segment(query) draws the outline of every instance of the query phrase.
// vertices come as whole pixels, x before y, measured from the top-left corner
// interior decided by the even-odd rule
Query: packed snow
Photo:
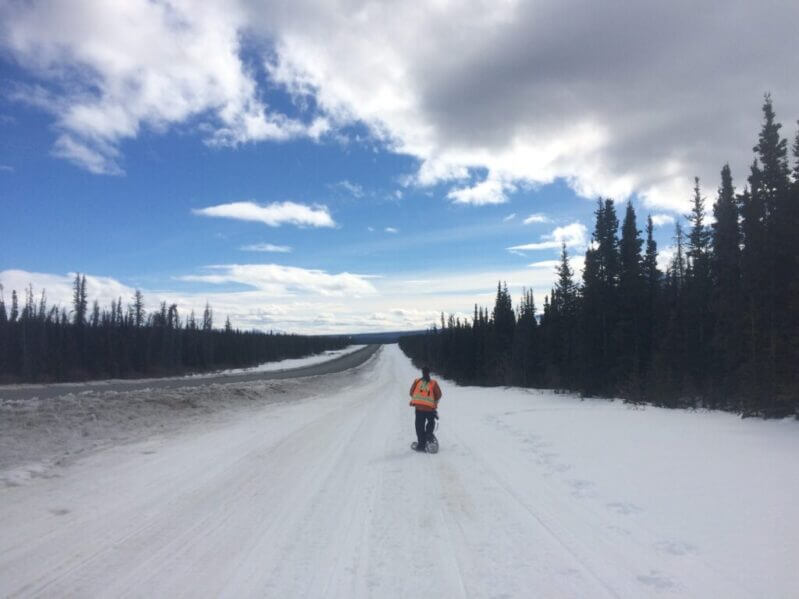
[[[39,474],[0,483],[0,595],[303,597],[794,597],[799,584],[799,522],[794,504],[799,493],[799,422],[744,420],[727,413],[675,411],[519,389],[460,387],[443,380],[438,455],[412,453],[413,417],[406,393],[417,372],[396,346],[387,346],[362,366],[347,372],[292,381],[213,385],[197,392],[205,399],[174,410],[198,413],[137,437],[120,423],[120,441],[84,451],[81,458],[43,466],[38,445],[16,460],[40,466]],[[205,409],[215,395],[224,409]]]

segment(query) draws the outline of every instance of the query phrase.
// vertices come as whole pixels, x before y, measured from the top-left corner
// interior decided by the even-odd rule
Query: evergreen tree
[[[657,265],[658,253],[657,244],[653,236],[654,228],[651,214],[647,219],[646,236],[646,249],[642,264],[642,274],[644,289],[644,298],[642,304],[642,320],[641,325],[642,345],[641,349],[642,363],[644,370],[651,372],[652,361],[655,348],[655,339],[662,274]]]
[[[713,321],[711,311],[712,285],[710,275],[710,255],[711,233],[708,227],[704,225],[705,211],[705,201],[701,193],[699,179],[695,177],[695,183],[691,213],[686,217],[691,224],[686,252],[687,264],[684,294],[685,318],[686,364],[689,369],[693,388],[704,395],[706,379],[709,368],[710,345]]]
[[[595,214],[596,219],[591,248],[586,251],[582,293],[582,361],[583,367],[582,386],[588,395],[604,394],[612,394],[613,377],[617,374],[618,338],[616,331],[618,316],[619,243],[618,236],[618,220],[613,199],[600,200]]]
[[[511,353],[515,323],[515,316],[512,305],[512,299],[507,287],[507,283],[497,283],[497,293],[493,313],[494,349],[493,353],[494,359],[493,369],[496,374],[497,382],[509,385],[511,376]]]
[[[0,283],[0,326],[5,325],[8,321],[8,317],[5,305],[3,291],[3,287]]]
[[[556,271],[557,279],[552,295],[552,300],[550,308],[555,316],[553,338],[557,369],[559,374],[560,386],[564,388],[574,388],[577,370],[578,348],[577,326],[578,304],[578,289],[573,279],[574,275],[566,248],[565,243],[562,243],[560,261]]]
[[[620,253],[619,292],[619,318],[618,323],[619,371],[617,380],[626,381],[629,394],[640,397],[641,376],[643,372],[642,350],[643,332],[644,289],[642,271],[642,258],[641,253],[643,241],[637,228],[635,211],[632,202],[628,202],[622,227],[622,234],[619,246]]]
[[[16,290],[12,290],[12,302],[10,314],[10,322],[16,322],[19,315],[18,300],[17,294]]]
[[[742,309],[741,298],[740,246],[741,242],[738,208],[729,165],[725,164],[721,172],[721,184],[713,210],[715,221],[712,226],[713,230],[712,242],[713,246],[711,265],[713,293],[711,302],[715,320],[711,355],[713,360],[713,369],[716,403],[726,402],[728,406],[732,403],[730,399],[737,392],[738,370],[742,355],[741,341],[743,333],[741,329],[742,320],[740,316]]]
[[[686,267],[684,248],[684,237],[681,224],[678,220],[675,226],[675,249],[666,276],[664,288],[663,331],[657,368],[658,385],[666,399],[663,403],[671,408],[679,405],[677,398],[683,395],[685,388],[686,358],[685,360],[686,332],[684,294]]]
[[[144,307],[144,301],[143,296],[140,290],[136,289],[134,294],[133,313],[133,323],[136,328],[143,326],[146,315]]]
[[[77,273],[73,285],[73,312],[74,324],[81,327],[86,323],[87,305],[85,274],[82,278],[79,272]]]
[[[796,230],[791,228],[790,182],[787,155],[787,140],[781,137],[779,132],[781,125],[777,123],[770,96],[766,95],[763,107],[763,124],[755,150],[760,163],[754,167],[750,181],[752,197],[761,202],[763,213],[763,241],[759,265],[761,274],[757,277],[762,288],[756,295],[761,304],[762,339],[760,345],[765,351],[765,360],[762,364],[763,373],[760,386],[765,385],[765,393],[769,399],[766,411],[775,415],[789,411],[788,397],[780,382],[791,377],[795,366],[783,350],[792,344],[790,325],[792,317],[788,308],[788,296],[793,278],[793,268],[794,262],[791,249],[795,241]]]
[[[519,310],[514,337],[514,367],[515,379],[518,384],[526,387],[531,385],[538,380],[538,348],[536,311],[533,290],[523,290],[523,295]]]

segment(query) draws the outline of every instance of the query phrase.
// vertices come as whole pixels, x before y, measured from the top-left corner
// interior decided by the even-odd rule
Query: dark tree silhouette
[[[799,186],[799,132],[793,145],[794,167],[789,169],[786,140],[782,138],[769,95],[763,103],[763,123],[746,189],[736,195],[729,166],[724,165],[710,228],[705,223],[705,199],[695,181],[687,237],[679,220],[675,224],[675,250],[664,276],[658,269],[652,219],[647,219],[645,248],[637,228],[634,206],[628,202],[619,240],[619,225],[612,199],[599,199],[591,245],[586,249],[581,288],[575,285],[564,246],[554,288],[544,299],[542,313],[537,321],[531,292],[524,291],[511,334],[508,286],[499,286],[493,312],[475,305],[472,323],[442,318],[441,329],[400,339],[400,347],[417,362],[424,361],[441,374],[464,383],[489,385],[512,384],[574,390],[586,395],[614,396],[672,407],[716,407],[769,418],[799,413]],[[510,377],[497,365],[511,363]]]

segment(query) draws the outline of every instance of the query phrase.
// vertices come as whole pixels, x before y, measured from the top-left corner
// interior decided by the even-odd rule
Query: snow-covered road
[[[412,414],[406,394],[416,372],[396,346],[386,346],[364,366],[336,379],[344,384],[295,401],[269,403],[231,419],[213,419],[179,432],[96,452],[48,476],[0,490],[0,596],[283,597],[793,597],[799,586],[799,519],[794,506],[799,493],[799,428],[795,422],[743,421],[731,415],[630,408],[618,402],[586,401],[534,391],[462,388],[443,382],[439,455],[412,453]]]

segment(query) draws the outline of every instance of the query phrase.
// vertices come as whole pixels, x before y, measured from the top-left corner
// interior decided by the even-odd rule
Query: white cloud
[[[568,225],[555,228],[551,233],[540,236],[542,241],[538,242],[520,245],[512,246],[506,249],[513,251],[532,251],[548,249],[560,249],[563,243],[568,248],[581,248],[586,246],[587,232],[586,226],[579,222],[575,222]]]
[[[13,166],[8,165],[4,164],[0,164],[0,171],[5,172],[14,172],[15,170]]]
[[[511,213],[503,218],[503,222],[508,222],[514,220],[516,217],[516,213]]]
[[[385,232],[389,233],[394,234],[398,233],[398,229],[397,229],[393,227],[386,227],[385,230]]]
[[[0,272],[0,283],[4,288],[5,300],[10,308],[10,298],[12,290],[16,290],[18,294],[21,308],[24,296],[24,291],[29,285],[33,285],[34,297],[38,303],[41,291],[45,289],[48,305],[60,305],[70,310],[72,305],[73,284],[76,273],[69,273],[65,275],[31,272],[20,270],[6,270]],[[121,297],[124,303],[133,296],[135,289],[112,278],[92,275],[83,273],[86,277],[87,296],[90,302],[98,300],[101,306],[108,307],[112,301],[116,301]]]
[[[196,283],[200,288],[196,291],[175,291],[142,288],[147,311],[157,310],[161,301],[176,304],[183,318],[193,310],[200,315],[207,301],[212,306],[217,327],[229,316],[234,327],[244,329],[277,330],[298,333],[315,334],[424,329],[437,322],[441,311],[470,319],[474,303],[489,307],[493,304],[497,280],[507,281],[516,302],[524,288],[533,289],[539,308],[555,279],[554,270],[532,268],[465,273],[449,272],[418,272],[379,277],[346,273],[332,274],[321,271],[271,265],[225,265],[210,268],[207,275],[189,275],[180,279]],[[32,282],[37,299],[42,288],[46,289],[49,305],[71,306],[73,276],[17,271],[0,271],[0,284],[4,285],[6,301],[10,301],[11,290],[16,289],[20,294]],[[112,278],[87,275],[89,302],[97,298],[104,309],[120,297],[124,305],[131,304],[134,288]],[[240,283],[245,289],[213,290],[218,284]]]
[[[491,179],[486,179],[469,187],[454,188],[447,194],[447,198],[451,200],[455,203],[479,205],[496,204],[506,203],[508,199],[506,192],[515,191],[515,185],[497,180]]]
[[[53,152],[94,173],[117,174],[122,172],[118,147],[123,140],[136,137],[144,127],[159,131],[192,118],[200,120],[207,135],[209,145],[235,145],[251,141],[287,139],[304,136],[316,139],[329,129],[329,122],[321,115],[304,122],[270,110],[261,97],[254,71],[241,58],[242,40],[247,29],[247,14],[240,2],[209,2],[128,0],[122,3],[85,0],[78,3],[54,2],[6,3],[0,10],[0,43],[20,64],[38,77],[46,94],[31,92],[37,88],[19,88],[15,96],[47,108],[54,114],[59,135]]]
[[[539,261],[529,264],[529,267],[533,268],[537,268],[552,269],[559,267],[560,261],[558,260],[546,260],[544,261]]]
[[[523,224],[547,223],[551,221],[545,214],[536,213],[531,215],[524,219]]]
[[[798,116],[781,110],[799,105],[799,79],[793,75],[799,40],[795,34],[799,3],[778,2],[765,11],[758,3],[738,3],[733,10],[719,2],[614,3],[598,10],[590,0],[507,2],[376,3],[357,0],[270,2],[243,0],[192,2],[181,0],[109,2],[84,0],[80,3],[6,2],[0,9],[0,45],[48,89],[45,102],[28,88],[29,100],[53,107],[59,139],[55,152],[95,172],[120,172],[119,144],[148,128],[159,132],[177,123],[200,122],[212,145],[346,134],[348,124],[363,124],[380,146],[418,159],[420,167],[405,180],[422,185],[460,181],[447,197],[453,201],[472,204],[502,203],[514,186],[544,184],[561,178],[581,195],[623,198],[637,192],[649,207],[687,212],[694,174],[706,182],[718,181],[719,164],[729,161],[737,178],[744,178],[759,125],[761,93],[772,90],[781,122],[791,122]],[[291,118],[268,107],[265,98],[271,84],[284,87],[296,100],[300,116]],[[267,85],[259,89],[261,67],[267,72]],[[465,185],[477,173],[486,173],[480,183]],[[259,53],[264,64],[243,57]]]
[[[466,178],[472,169],[485,169],[491,185],[455,189],[449,199],[471,203],[503,202],[504,195],[497,182],[545,184],[561,177],[580,194],[592,197],[601,194],[621,200],[637,191],[649,206],[685,211],[694,173],[706,181],[717,180],[719,164],[731,159],[733,171],[743,174],[758,127],[761,92],[772,89],[780,107],[799,104],[799,80],[793,76],[792,57],[799,53],[793,27],[799,17],[799,5],[784,2],[767,12],[753,2],[731,11],[718,3],[670,3],[614,4],[598,12],[589,0],[521,2],[488,2],[484,0],[418,5],[331,2],[322,4],[299,0],[278,13],[266,13],[260,21],[277,39],[272,77],[298,93],[312,94],[333,121],[361,120],[392,149],[418,158],[422,164],[414,180],[421,185]],[[751,31],[771,31],[768,36],[751,35]],[[733,56],[736,68],[727,68]]]
[[[227,218],[240,220],[261,222],[269,226],[275,227],[285,224],[291,224],[299,226],[324,227],[332,227],[336,225],[331,217],[326,206],[309,206],[292,202],[277,202],[266,205],[261,205],[247,201],[224,204],[193,210],[195,214],[212,217]]]
[[[197,275],[186,275],[178,278],[183,281],[200,282],[215,284],[236,283],[256,288],[276,296],[282,296],[306,293],[327,296],[360,296],[377,293],[374,287],[364,276],[350,273],[329,274],[325,271],[272,264],[255,264],[245,265],[232,264],[205,267],[213,274]]]
[[[358,184],[347,181],[349,180],[344,180],[330,186],[335,189],[339,189],[357,199],[362,198],[365,194],[362,186]]]
[[[658,227],[669,224],[675,224],[675,217],[671,215],[659,213],[651,215],[653,226]]]
[[[676,246],[670,246],[663,248],[659,248],[658,253],[657,260],[657,264],[658,268],[661,272],[665,273],[668,269],[672,260],[676,254]]]
[[[289,246],[276,245],[269,243],[260,243],[243,246],[239,249],[243,251],[265,252],[282,253],[290,253],[293,249]]]

